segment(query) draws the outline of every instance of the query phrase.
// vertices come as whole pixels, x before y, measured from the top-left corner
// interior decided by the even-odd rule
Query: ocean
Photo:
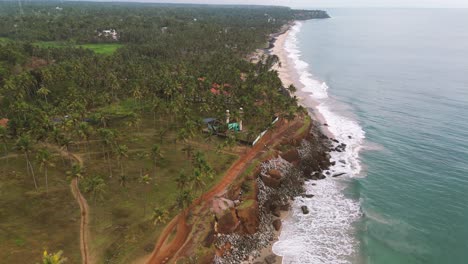
[[[284,222],[279,241],[274,244],[273,251],[283,257],[283,263],[303,263],[434,264],[468,264],[468,9],[333,9],[328,11],[332,18],[324,20],[312,20],[298,23],[291,29],[284,46],[303,93],[305,92],[319,104],[316,109],[324,118],[330,132],[340,141],[347,145],[346,151],[331,153],[333,165],[326,180],[306,183],[307,192],[314,194],[313,198],[295,198],[291,215]],[[310,214],[304,215],[299,208],[303,205],[309,206]],[[338,177],[331,177],[339,173],[346,173]]]

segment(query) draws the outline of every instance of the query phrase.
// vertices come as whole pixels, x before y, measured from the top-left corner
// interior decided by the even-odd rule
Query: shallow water
[[[313,92],[313,97],[320,102],[318,109],[325,118],[332,133],[348,145],[346,153],[333,153],[332,158],[338,163],[331,170],[348,173],[342,177],[327,179],[305,187],[317,196],[311,199],[295,199],[294,216],[286,220],[279,242],[274,245],[274,252],[285,256],[284,263],[451,263],[468,263],[468,27],[468,9],[342,9],[329,11],[333,19],[308,21],[296,26],[288,40],[286,46],[306,91]],[[304,204],[311,208],[311,214],[304,216],[298,209]]]

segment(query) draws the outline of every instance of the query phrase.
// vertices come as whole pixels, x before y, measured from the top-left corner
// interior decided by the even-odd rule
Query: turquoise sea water
[[[468,264],[468,9],[337,9],[328,11],[333,19],[308,21],[303,23],[294,36],[300,60],[306,63],[305,68],[318,83],[326,83],[327,99],[322,101],[335,115],[344,117],[359,125],[366,134],[359,153],[361,170],[357,173],[348,175],[345,179],[335,180],[348,203],[357,202],[363,215],[356,217],[351,207],[336,207],[333,218],[349,215],[353,220],[343,232],[349,235],[354,248],[346,251],[331,250],[330,254],[343,253],[338,259],[326,257],[327,252],[309,263],[428,264]],[[294,239],[287,234],[299,233],[297,223],[309,220],[308,229],[317,228],[316,220],[294,218],[285,222],[285,231],[274,251],[287,254],[286,241]],[[311,232],[312,239],[293,242],[297,245],[306,241],[312,246],[323,237]],[[317,210],[315,219],[330,219],[322,213],[328,210]],[[300,263],[299,259],[285,257],[285,263]],[[321,205],[316,202],[309,206],[330,206],[334,201]],[[324,91],[323,87],[311,87],[310,90]],[[313,83],[302,80],[306,88]],[[340,245],[338,240],[328,246]],[[309,260],[316,253],[310,252]],[[343,122],[342,131],[347,128]],[[307,246],[301,250],[307,252]]]

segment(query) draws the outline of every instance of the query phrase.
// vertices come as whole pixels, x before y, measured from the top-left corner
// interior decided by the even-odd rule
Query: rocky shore
[[[277,239],[281,226],[281,219],[290,208],[290,200],[302,195],[307,198],[313,198],[312,194],[304,193],[304,181],[313,181],[325,178],[322,171],[327,169],[330,165],[328,153],[331,147],[331,140],[322,133],[319,127],[310,124],[306,133],[281,144],[278,148],[272,151],[272,155],[261,163],[251,175],[247,175],[245,179],[232,187],[223,199],[231,202],[232,207],[229,206],[222,211],[216,212],[215,237],[214,245],[217,249],[217,253],[214,259],[214,263],[280,263],[281,259],[272,253],[271,246]],[[302,209],[305,214],[309,213],[306,207]]]
[[[315,114],[312,109],[308,109],[309,115],[313,117],[306,133],[281,144],[268,159],[263,160],[255,172],[247,176],[246,180],[240,184],[239,193],[234,185],[229,192],[234,204],[249,204],[247,212],[242,207],[239,212],[235,205],[228,213],[217,215],[215,244],[217,252],[213,263],[269,263],[281,263],[282,258],[272,253],[272,245],[278,238],[282,224],[282,220],[287,214],[290,208],[290,201],[295,197],[302,196],[308,199],[313,199],[313,194],[305,193],[304,182],[320,180],[326,178],[324,172],[331,166],[329,152],[336,150],[344,150],[346,145],[338,144],[328,131],[322,117]],[[270,36],[268,49],[261,52],[277,55],[282,63],[282,67],[276,67],[284,86],[297,85],[295,73],[291,69],[284,46],[289,29],[295,24],[291,22],[283,27],[279,32]],[[243,189],[247,186],[253,187],[256,195],[249,197]],[[302,213],[309,214],[309,209],[305,206],[301,206]],[[341,175],[330,175],[338,178]],[[236,227],[230,231],[228,227]],[[246,203],[245,200],[252,200]]]

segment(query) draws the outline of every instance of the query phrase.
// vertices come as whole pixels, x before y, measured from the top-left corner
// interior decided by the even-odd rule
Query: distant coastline
[[[282,27],[280,31],[271,35],[269,38],[269,43],[268,48],[262,51],[270,55],[276,55],[279,59],[279,64],[275,65],[273,69],[277,71],[278,75],[282,82],[285,89],[291,85],[296,86],[296,91],[290,94],[298,98],[298,103],[306,109],[312,120],[312,127],[319,128],[322,134],[329,138],[333,138],[333,136],[326,126],[324,126],[325,120],[323,116],[317,111],[316,107],[318,103],[308,96],[307,93],[300,91],[305,86],[299,81],[299,76],[293,65],[285,46],[286,42],[288,39],[292,27],[301,22],[297,20],[296,21],[292,21]],[[274,263],[282,263],[283,257],[277,255],[273,251],[273,245],[278,240],[281,233],[281,229],[275,233],[275,239],[270,243],[268,247],[263,249],[258,257],[254,259],[253,264],[256,261],[261,261],[266,257],[273,255],[276,255],[276,262]],[[288,217],[290,216],[290,210],[282,213],[280,218],[282,222]]]

